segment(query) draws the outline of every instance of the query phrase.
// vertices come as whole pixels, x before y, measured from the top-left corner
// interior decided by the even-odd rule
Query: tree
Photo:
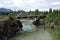
[[[31,9],[29,12],[29,15],[31,15]]]
[[[49,10],[49,13],[53,12],[52,11],[51,7]]]
[[[39,11],[40,10],[36,9],[34,14],[37,15],[39,15]]]

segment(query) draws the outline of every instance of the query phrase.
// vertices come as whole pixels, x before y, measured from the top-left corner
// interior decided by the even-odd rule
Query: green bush
[[[55,24],[58,26],[60,26],[60,17],[59,17],[55,20]]]
[[[47,24],[48,23],[55,22],[55,21],[59,16],[60,18],[60,12],[56,11],[49,13],[45,20]]]

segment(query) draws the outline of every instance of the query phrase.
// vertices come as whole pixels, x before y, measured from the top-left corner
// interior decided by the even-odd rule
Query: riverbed
[[[21,34],[19,34],[9,40],[53,40],[53,36],[51,32],[49,30],[45,29],[40,29],[36,28],[33,24],[28,21],[24,21],[26,22],[22,21],[23,27],[23,31],[25,31]]]

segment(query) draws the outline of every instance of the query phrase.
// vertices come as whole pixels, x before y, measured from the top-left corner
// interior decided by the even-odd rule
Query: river
[[[26,22],[22,22],[23,26],[24,33],[23,34],[19,34],[9,40],[53,40],[53,37],[52,32],[51,34],[48,30],[44,29],[38,29],[32,24],[28,21],[24,21]]]

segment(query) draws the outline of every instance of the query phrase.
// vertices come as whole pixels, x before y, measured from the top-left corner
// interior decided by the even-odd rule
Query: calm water
[[[30,22],[26,21],[27,22],[22,22],[23,24],[23,29],[25,33],[21,34],[18,35],[10,39],[13,40],[53,40],[53,35],[48,31],[43,29],[39,29],[39,30],[32,24]]]

